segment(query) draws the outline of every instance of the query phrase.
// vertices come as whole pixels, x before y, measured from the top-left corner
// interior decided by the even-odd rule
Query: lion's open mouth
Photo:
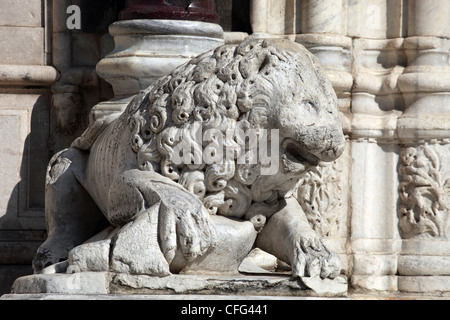
[[[298,162],[304,164],[308,163],[315,166],[319,164],[319,158],[309,152],[305,150],[294,140],[290,138],[286,138],[282,143],[282,147],[287,157],[291,161]]]

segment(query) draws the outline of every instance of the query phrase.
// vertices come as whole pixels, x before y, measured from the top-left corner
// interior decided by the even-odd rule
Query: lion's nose
[[[320,157],[321,161],[330,162],[335,160],[341,156],[345,149],[346,144],[345,143],[345,139],[342,135],[342,137],[339,142],[335,144],[333,142],[333,147],[327,149],[321,152]]]

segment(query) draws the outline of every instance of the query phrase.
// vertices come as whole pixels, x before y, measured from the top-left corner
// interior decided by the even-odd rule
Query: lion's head
[[[343,151],[345,143],[338,112],[335,93],[315,57],[300,45],[287,40],[276,39],[250,39],[237,46],[226,45],[201,55],[159,80],[135,98],[128,107],[125,113],[133,133],[132,146],[137,155],[138,167],[142,170],[153,170],[179,183],[199,198],[210,213],[242,218],[250,212],[269,212],[274,211],[279,199],[295,187],[301,175],[310,166],[322,161],[332,161],[339,157]],[[256,152],[250,141],[253,137],[259,142],[266,138],[270,163]],[[275,163],[277,168],[270,174],[264,174],[263,170]]]

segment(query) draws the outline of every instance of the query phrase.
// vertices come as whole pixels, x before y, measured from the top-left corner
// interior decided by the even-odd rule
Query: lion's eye
[[[317,114],[317,108],[314,102],[309,101],[305,103],[305,110],[312,114]]]

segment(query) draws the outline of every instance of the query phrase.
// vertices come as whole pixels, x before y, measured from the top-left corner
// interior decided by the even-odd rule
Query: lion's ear
[[[240,64],[240,71],[244,79],[256,74],[260,73],[267,65],[271,64],[271,53],[266,50],[257,50],[244,57]]]
[[[262,38],[248,38],[245,40],[240,44],[236,47],[236,54],[243,56],[247,55],[251,50],[262,48],[263,42],[264,44],[264,39]]]

